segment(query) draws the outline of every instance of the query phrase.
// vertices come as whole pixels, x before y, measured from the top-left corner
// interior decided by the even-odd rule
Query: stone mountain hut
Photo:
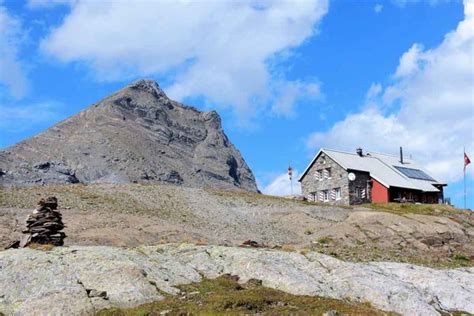
[[[310,201],[349,205],[365,203],[372,203],[401,202],[440,203],[444,202],[443,189],[446,184],[437,181],[412,160],[403,158],[402,148],[400,148],[400,157],[386,154],[370,152],[364,154],[360,147],[353,153],[321,148],[298,180],[301,184],[303,195]]]

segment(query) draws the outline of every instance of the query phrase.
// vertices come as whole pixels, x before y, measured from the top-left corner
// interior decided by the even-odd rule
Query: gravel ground
[[[0,188],[0,247],[19,237],[26,216],[34,209],[37,199],[53,194],[58,198],[67,233],[66,245],[84,245],[135,246],[171,242],[191,242],[201,244],[228,245],[239,245],[246,240],[254,240],[269,247],[292,249],[313,249],[349,260],[361,261],[372,260],[392,260],[444,266],[473,265],[474,258],[469,257],[474,253],[474,217],[464,215],[463,220],[455,221],[442,214],[436,216],[415,214],[396,214],[364,208],[346,208],[316,205],[303,202],[251,193],[208,190],[161,185],[99,185],[46,186],[23,188]]]

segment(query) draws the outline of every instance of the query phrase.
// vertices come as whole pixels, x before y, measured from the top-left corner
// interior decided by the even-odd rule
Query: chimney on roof
[[[403,150],[401,145],[400,148],[400,163],[403,164],[404,163],[403,158]]]
[[[361,149],[360,147],[356,149],[356,153],[361,157],[363,156],[363,152],[362,147]]]

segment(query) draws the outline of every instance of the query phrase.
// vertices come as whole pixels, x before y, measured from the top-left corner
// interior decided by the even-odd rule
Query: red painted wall
[[[389,201],[389,192],[388,188],[387,188],[377,181],[373,179],[372,180],[372,203],[388,203]]]

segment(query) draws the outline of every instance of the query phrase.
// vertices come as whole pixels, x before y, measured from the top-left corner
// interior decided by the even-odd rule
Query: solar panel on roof
[[[422,170],[409,168],[404,167],[394,166],[396,169],[406,176],[410,178],[415,179],[430,181],[435,181],[433,182],[437,181],[431,177],[423,171]]]

